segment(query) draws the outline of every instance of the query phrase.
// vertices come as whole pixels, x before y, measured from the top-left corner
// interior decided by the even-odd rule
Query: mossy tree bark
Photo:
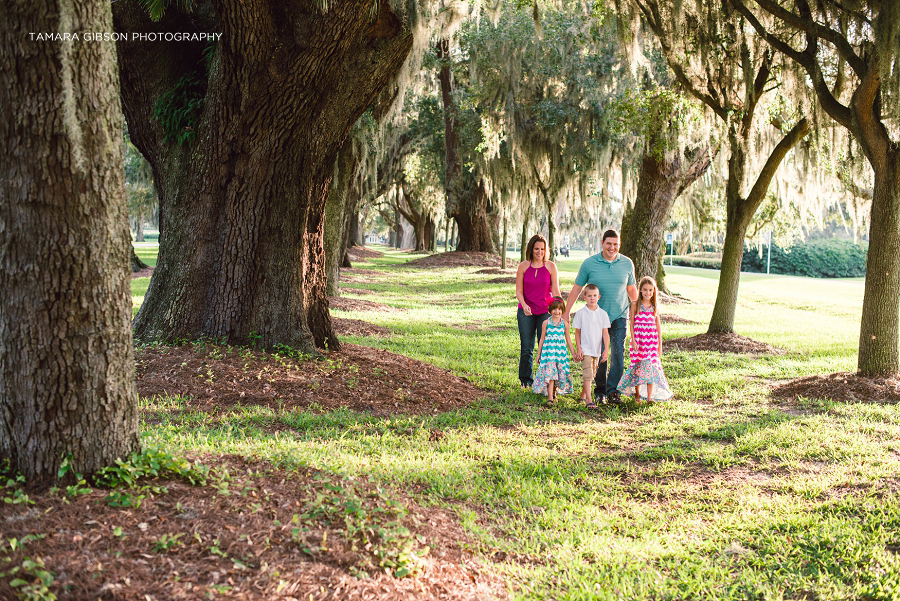
[[[222,32],[211,59],[200,115],[191,126],[195,141],[182,145],[166,136],[163,125],[153,114],[156,103],[184,77],[197,76],[204,44],[119,42],[123,103],[132,139],[153,167],[162,221],[158,264],[134,326],[135,336],[143,340],[195,339],[205,337],[241,344],[253,338],[266,347],[283,344],[314,353],[316,346],[338,347],[328,312],[323,241],[324,208],[337,154],[353,124],[400,68],[412,45],[411,31],[393,14],[389,2],[380,2],[376,21],[370,18],[371,1],[355,0],[334,4],[323,14],[310,2],[282,3],[269,0],[199,2],[190,16],[170,6],[160,23],[151,22],[139,0],[121,0],[113,4],[116,30],[136,34],[152,32]]]
[[[627,221],[623,219],[622,245],[621,253],[633,261],[637,279],[646,276],[657,277],[664,231],[671,210],[678,196],[708,170],[711,159],[708,147],[704,146],[685,152],[660,153],[653,150],[656,145],[651,139],[642,157],[637,194],[633,208],[629,213]]]
[[[94,31],[111,30],[110,3],[96,0],[17,1],[5,9],[1,30],[0,65],[9,78],[0,92],[0,138],[5,148],[0,154],[0,328],[0,458],[10,459],[32,487],[40,488],[55,481],[64,455],[71,454],[71,467],[88,475],[139,449],[137,406],[131,326],[129,250],[130,238],[125,198],[121,113],[114,45],[29,40],[28,31],[59,31],[60,23],[89,24]]]

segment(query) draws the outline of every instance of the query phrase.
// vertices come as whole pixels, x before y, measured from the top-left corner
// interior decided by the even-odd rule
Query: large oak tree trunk
[[[131,246],[130,260],[131,268],[132,273],[137,272],[148,267],[148,265],[141,260],[138,256],[133,246]]]
[[[436,252],[437,225],[432,214],[430,212],[426,214],[425,221],[426,250],[430,252]]]
[[[267,348],[280,343],[314,353],[314,346],[338,347],[328,312],[322,228],[324,209],[337,153],[354,123],[401,66],[411,47],[411,30],[397,19],[388,2],[381,2],[377,21],[370,20],[371,1],[355,0],[332,4],[324,15],[307,2],[281,3],[268,0],[222,1],[199,4],[190,20],[170,6],[161,23],[151,23],[138,0],[114,2],[115,29],[132,34],[153,31],[193,31],[197,26],[222,33],[211,62],[201,114],[193,125],[194,142],[182,146],[165,136],[161,124],[151,115],[158,99],[182,77],[197,72],[197,58],[203,45],[119,42],[123,103],[132,139],[153,167],[163,221],[158,264],[133,329],[139,339],[167,341],[205,337],[241,344],[254,339]]]
[[[339,297],[339,285],[340,267],[344,266],[350,221],[356,201],[352,184],[359,158],[355,150],[352,138],[348,138],[342,147],[334,166],[334,172],[326,203],[323,235],[326,275],[326,296],[331,297]]]
[[[652,141],[646,147],[641,164],[637,194],[634,206],[623,226],[621,253],[633,261],[637,279],[646,276],[657,277],[664,230],[671,210],[678,196],[707,171],[711,160],[708,147],[702,147],[686,153],[675,152],[662,155],[654,150],[654,145]]]
[[[458,226],[459,241],[455,250],[498,253],[497,245],[499,220],[499,210],[491,201],[481,180],[471,174],[464,172],[460,145],[458,107],[454,97],[455,87],[450,66],[449,40],[443,39],[437,43],[438,57],[443,60],[439,75],[445,127],[445,145],[446,149],[445,166],[446,210]]]
[[[525,212],[522,223],[521,239],[520,244],[520,262],[526,260],[526,255],[527,245],[531,237],[529,234],[529,228],[531,219],[532,203],[527,203]]]
[[[716,300],[708,329],[708,333],[733,332],[745,235],[750,222],[766,195],[769,185],[786,154],[809,132],[808,121],[803,117],[779,142],[771,153],[746,198],[741,196],[741,187],[746,169],[748,133],[740,133],[733,127],[729,135],[730,155],[728,181],[726,187],[726,235]]]
[[[550,260],[556,260],[556,256],[557,248],[555,239],[556,233],[556,226],[554,217],[555,207],[555,199],[553,203],[543,190],[545,203],[545,207],[547,211],[548,229],[548,234],[547,239],[548,243],[547,256]]]
[[[859,344],[858,368],[864,375],[890,375],[898,372],[898,297],[900,289],[900,152],[897,148],[880,153],[884,160],[871,162],[875,168],[873,203],[871,211],[868,255]]]
[[[129,253],[130,235],[126,210],[121,135],[123,125],[119,101],[115,51],[113,45],[29,40],[28,32],[60,31],[60,23],[79,24],[97,31],[111,31],[110,3],[96,0],[18,1],[5,9],[0,32],[0,65],[8,77],[0,93],[0,175],[0,407],[0,458],[9,459],[34,488],[55,482],[64,455],[71,454],[71,467],[88,475],[139,449],[131,322]]]

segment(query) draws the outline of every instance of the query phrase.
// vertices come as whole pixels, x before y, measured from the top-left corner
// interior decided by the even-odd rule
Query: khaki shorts
[[[582,365],[582,378],[584,382],[586,382],[594,380],[599,363],[599,357],[595,357],[584,355],[581,363]]]

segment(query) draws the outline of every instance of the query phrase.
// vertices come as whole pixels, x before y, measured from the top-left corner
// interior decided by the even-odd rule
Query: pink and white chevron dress
[[[651,400],[668,400],[673,396],[662,368],[659,355],[659,332],[656,326],[656,319],[652,308],[640,307],[634,318],[634,338],[637,343],[637,348],[630,351],[630,366],[623,376],[617,388],[622,394],[633,395],[637,387],[641,398],[647,398],[647,384],[652,384]]]

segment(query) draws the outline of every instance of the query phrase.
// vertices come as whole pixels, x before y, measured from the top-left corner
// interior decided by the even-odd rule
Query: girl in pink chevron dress
[[[660,321],[658,311],[658,289],[655,280],[647,275],[640,280],[638,301],[632,304],[630,324],[631,343],[630,366],[623,376],[617,388],[624,395],[634,394],[636,402],[640,404],[642,395],[645,399],[660,401],[669,399],[673,396],[663,372],[660,360],[662,352]]]

